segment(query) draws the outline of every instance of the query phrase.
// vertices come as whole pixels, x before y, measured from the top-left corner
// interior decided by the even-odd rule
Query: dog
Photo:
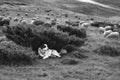
[[[50,57],[61,57],[59,53],[55,50],[53,49],[49,49],[47,45],[48,44],[44,44],[44,45],[39,48],[38,47],[38,52],[41,57],[43,57],[43,59],[46,59]]]

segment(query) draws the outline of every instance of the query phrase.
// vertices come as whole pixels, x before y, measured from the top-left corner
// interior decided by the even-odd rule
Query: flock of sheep
[[[106,26],[104,27],[99,27],[100,34],[101,32],[105,38],[113,39],[114,38],[118,39],[120,37],[120,33],[118,31],[114,31],[113,29],[118,27],[114,26]]]

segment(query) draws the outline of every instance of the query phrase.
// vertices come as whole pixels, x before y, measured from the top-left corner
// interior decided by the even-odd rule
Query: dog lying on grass
[[[51,49],[49,49],[47,45],[48,44],[44,44],[41,48],[38,48],[38,52],[41,57],[43,57],[43,59],[46,59],[50,57],[62,57],[59,55],[61,54],[56,51],[57,50]]]

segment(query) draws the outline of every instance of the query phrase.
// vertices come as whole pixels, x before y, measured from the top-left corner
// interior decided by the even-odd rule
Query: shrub
[[[33,60],[32,57],[24,53],[27,53],[28,49],[25,48],[17,45],[15,43],[8,41],[10,42],[6,41],[4,41],[0,43],[0,65],[10,65],[8,66],[17,65],[32,65]]]
[[[73,35],[70,35],[66,32],[60,31],[56,29],[52,28],[45,28],[41,26],[27,25],[27,24],[25,25],[21,24],[23,25],[11,26],[5,26],[7,27],[3,28],[3,32],[6,36],[9,39],[20,45],[27,47],[31,47],[36,53],[37,55],[38,47],[39,47],[43,44],[47,44],[50,49],[55,49],[59,52],[62,50],[60,49],[67,48],[67,46],[72,45],[76,47],[79,47],[83,45],[85,41],[85,39],[84,38],[80,38]]]
[[[94,50],[94,52],[95,52],[101,55],[107,55],[112,57],[119,56],[120,56],[120,51],[118,47],[114,47],[106,45],[102,46]]]
[[[9,25],[10,25],[10,20],[8,19],[1,19],[0,22],[0,26]]]
[[[109,25],[110,26],[114,26],[114,24],[106,22],[95,22],[91,24],[91,26],[100,27],[104,27]]]
[[[39,20],[35,20],[33,23],[33,25],[40,26],[38,25],[43,25],[45,23],[43,21]]]
[[[69,33],[69,35],[75,35],[80,38],[86,38],[86,33],[85,29],[74,28],[72,27],[62,25],[58,25],[57,28],[62,31],[65,32]]]

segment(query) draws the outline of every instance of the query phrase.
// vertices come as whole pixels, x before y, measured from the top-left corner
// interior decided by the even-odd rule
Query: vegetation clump
[[[2,41],[0,44],[0,65],[7,65],[12,66],[17,65],[15,66],[19,65],[23,66],[21,65],[32,65],[33,61],[34,61],[32,57],[33,56],[30,56],[29,50],[27,48],[17,45],[13,42],[9,41]],[[28,51],[29,55],[27,53]]]
[[[50,49],[54,49],[58,51],[59,53],[61,50],[62,49],[68,49],[69,51],[70,46],[79,47],[83,45],[85,41],[85,37],[84,33],[85,35],[86,33],[79,30],[70,28],[73,31],[69,33],[67,32],[65,32],[61,30],[53,28],[49,27],[51,28],[46,28],[42,26],[38,26],[25,24],[18,24],[20,25],[12,26],[6,26],[3,28],[3,32],[7,38],[15,42],[16,43],[25,47],[31,47],[33,51],[35,51],[37,55],[38,47],[39,47],[44,44],[47,44]],[[78,38],[78,34],[82,36],[80,36]]]
[[[120,49],[119,51],[120,48],[107,45],[103,45],[105,46],[102,46],[94,50],[94,52],[95,52],[101,55],[104,55],[113,57],[120,56]]]

